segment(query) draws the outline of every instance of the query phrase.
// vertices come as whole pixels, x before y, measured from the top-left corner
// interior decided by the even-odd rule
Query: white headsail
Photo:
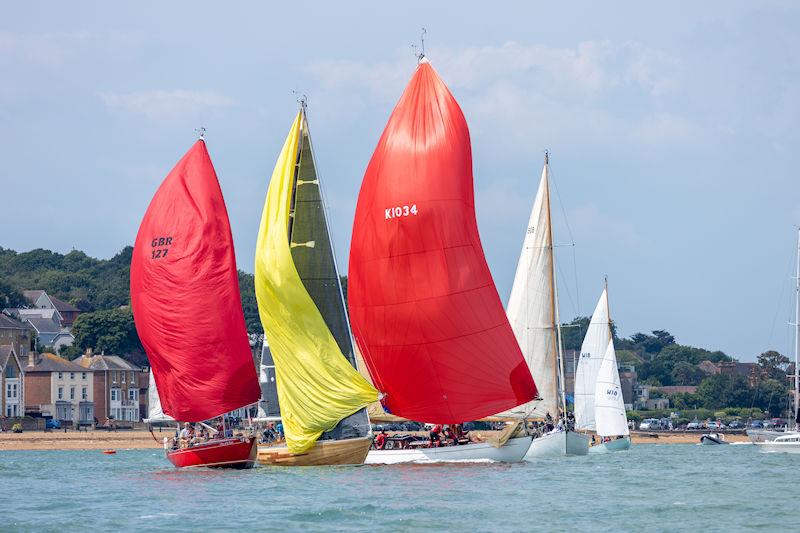
[[[175,421],[172,417],[164,414],[161,404],[155,380],[153,374],[152,369],[150,369],[148,387],[148,418],[144,421],[150,423]]]
[[[556,418],[559,404],[557,373],[557,347],[553,269],[553,255],[549,187],[549,171],[546,162],[532,209],[507,308],[507,315],[535,382],[541,399],[520,406],[505,414],[542,417],[549,413]]]
[[[624,436],[629,435],[629,431],[623,398],[613,340],[612,338],[608,344],[607,349],[601,363],[596,381],[595,394],[595,411],[596,433],[601,436]]]
[[[576,429],[583,430],[595,430],[595,389],[599,370],[611,338],[611,334],[607,290],[604,289],[592,316],[582,346],[575,377],[575,392],[574,397],[575,407]]]

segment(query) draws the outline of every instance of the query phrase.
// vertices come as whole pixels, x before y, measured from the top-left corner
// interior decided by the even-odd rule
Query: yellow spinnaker
[[[301,453],[311,448],[322,433],[331,429],[342,419],[377,400],[378,392],[346,360],[313,301],[303,285],[292,258],[288,236],[289,217],[302,117],[301,111],[294,122],[273,171],[259,229],[255,261],[255,285],[260,317],[276,367],[277,390],[288,449],[293,453]]]

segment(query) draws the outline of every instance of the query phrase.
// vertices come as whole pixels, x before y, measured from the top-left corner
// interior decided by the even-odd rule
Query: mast
[[[551,269],[552,269],[551,277],[553,292],[553,314],[556,332],[558,373],[557,379],[558,387],[558,393],[561,401],[562,413],[562,418],[565,422],[566,428],[566,413],[567,415],[565,392],[564,359],[561,326],[558,299],[558,294],[554,245],[552,234],[552,226],[550,204],[549,181],[549,153],[546,149],[545,154],[546,180],[548,184],[547,197],[550,239]]]
[[[798,227],[797,255],[796,260],[795,285],[795,319],[794,323],[795,329],[795,339],[794,354],[795,358],[794,379],[794,410],[795,430],[798,430],[798,411],[800,407],[800,369],[798,369],[798,364],[800,349],[800,227]]]

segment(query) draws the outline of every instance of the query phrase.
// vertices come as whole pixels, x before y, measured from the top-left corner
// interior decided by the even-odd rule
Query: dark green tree
[[[72,332],[75,338],[75,344],[81,351],[91,348],[98,353],[103,351],[107,354],[120,355],[124,356],[141,354],[143,350],[136,331],[132,313],[129,308],[104,310],[79,315],[73,326]]]
[[[697,391],[697,395],[705,408],[714,410],[726,407],[747,407],[752,403],[753,393],[749,387],[746,379],[742,375],[717,374],[704,379],[699,386]]]
[[[790,361],[789,358],[772,349],[759,355],[757,359],[759,365],[766,375],[771,379],[784,380],[786,379],[787,372]]]
[[[25,300],[21,292],[15,288],[9,283],[2,279],[0,279],[0,309],[11,307],[19,307],[25,304]]]

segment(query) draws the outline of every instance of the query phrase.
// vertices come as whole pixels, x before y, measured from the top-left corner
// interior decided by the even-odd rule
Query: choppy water
[[[509,465],[491,464],[337,467],[280,469],[263,467],[248,471],[174,470],[157,450],[119,450],[117,455],[103,455],[100,451],[0,452],[0,531],[155,530],[279,531],[426,530],[441,531],[665,531],[797,530],[800,455],[762,454],[752,446],[638,445],[628,452]]]

